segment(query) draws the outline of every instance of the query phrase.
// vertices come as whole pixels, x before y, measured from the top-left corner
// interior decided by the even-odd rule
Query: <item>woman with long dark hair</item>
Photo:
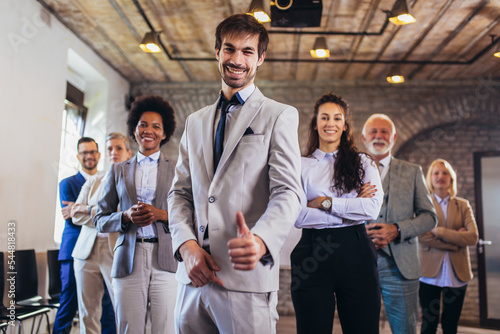
[[[366,155],[359,152],[355,145],[348,104],[343,98],[331,93],[322,96],[315,104],[313,117],[310,124],[308,145],[306,155],[302,160],[303,208],[294,226],[302,229],[302,237],[291,254],[292,276],[291,292],[296,315],[297,333],[332,333],[336,301],[343,334],[378,333],[379,327],[380,297],[375,247],[366,233],[364,221],[376,219],[382,204],[383,193],[379,174],[375,163]]]

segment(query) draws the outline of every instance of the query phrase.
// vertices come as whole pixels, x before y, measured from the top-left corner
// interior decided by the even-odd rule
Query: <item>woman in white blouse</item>
[[[421,334],[432,334],[436,333],[440,318],[440,300],[442,299],[443,310],[441,316],[441,325],[444,334],[456,333],[468,283],[473,278],[468,247],[476,244],[478,240],[477,228],[470,204],[467,200],[457,197],[456,173],[448,162],[442,159],[437,159],[431,163],[426,176],[426,183],[431,193],[438,218],[437,227],[419,237],[419,243],[420,257],[423,275],[420,280],[419,298],[422,310],[422,319]]]
[[[332,333],[336,301],[343,334],[379,333],[380,297],[375,247],[366,233],[364,221],[375,219],[379,212],[383,198],[382,186],[376,164],[365,154],[360,154],[354,143],[348,104],[343,98],[332,93],[327,93],[316,102],[309,132],[309,138],[306,157],[302,157],[303,208],[294,226],[302,229],[302,236],[291,255],[292,277],[291,290],[297,324],[297,333]]]
[[[94,220],[97,230],[101,232],[120,232],[115,246],[111,274],[113,278],[112,286],[116,302],[115,309],[119,334],[146,334],[146,322],[150,321],[152,334],[169,334],[175,332],[174,314],[177,286],[175,275],[177,264],[173,254],[171,237],[168,223],[167,196],[173,180],[175,163],[161,153],[160,147],[169,141],[175,129],[174,111],[170,103],[160,96],[146,95],[137,98],[132,104],[127,121],[128,133],[137,142],[139,149],[136,155],[128,160],[112,166],[103,188],[103,193]]]

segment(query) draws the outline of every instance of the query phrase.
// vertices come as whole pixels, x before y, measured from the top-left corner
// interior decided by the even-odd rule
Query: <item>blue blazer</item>
[[[65,221],[65,225],[62,236],[62,240],[59,252],[58,261],[73,260],[72,253],[81,230],[81,226],[74,225],[71,218]],[[62,180],[59,185],[61,207],[66,207],[62,203],[62,201],[67,201],[76,202],[77,199],[82,187],[86,180],[80,172]]]

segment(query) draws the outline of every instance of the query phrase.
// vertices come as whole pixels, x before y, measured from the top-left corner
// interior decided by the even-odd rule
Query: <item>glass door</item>
[[[500,152],[474,152],[474,159],[475,186],[476,198],[476,214],[480,240],[477,245],[479,280],[480,314],[480,321],[482,326],[496,329],[500,329],[500,216],[499,212],[500,196]]]

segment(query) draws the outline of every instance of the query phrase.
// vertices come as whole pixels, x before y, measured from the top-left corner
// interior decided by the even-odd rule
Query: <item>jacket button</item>
[[[212,203],[216,202],[215,201],[215,198],[212,196],[209,197],[209,202]]]
[[[202,234],[205,230],[205,226],[200,226],[199,229]]]
[[[380,215],[379,218],[383,218],[383,215]]]

